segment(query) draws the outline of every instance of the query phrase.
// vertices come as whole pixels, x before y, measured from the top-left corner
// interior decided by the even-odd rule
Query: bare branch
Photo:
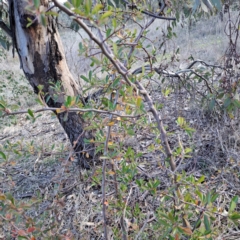
[[[132,4],[125,0],[122,1],[125,2],[129,8],[133,9],[137,9],[135,10],[139,11],[144,14],[152,17],[157,19],[170,20],[176,20],[176,18],[172,17],[165,17],[160,15],[156,15],[155,13],[150,12],[146,10],[142,10],[138,8],[136,4]]]
[[[103,53],[110,61],[117,70],[119,74],[121,74],[123,78],[129,85],[134,87],[135,88],[137,87],[130,81],[128,77],[127,78],[128,71],[124,65],[118,60],[115,57],[113,53],[110,48],[109,48],[105,42],[99,40],[96,36],[86,24],[80,19],[79,19],[77,15],[63,5],[58,2],[57,0],[53,0],[53,1],[55,5],[56,6],[68,15],[72,17],[74,21],[76,21],[83,29],[88,35],[90,39],[91,39],[99,46]]]
[[[113,112],[101,110],[95,109],[86,109],[74,108],[70,108],[68,109],[62,109],[62,110],[60,113],[65,112],[95,112],[101,114],[111,114],[115,116],[127,118],[137,118],[141,116],[141,115],[134,116],[130,115],[123,115]],[[13,115],[26,114],[29,112],[27,110],[12,112],[8,109],[4,109],[5,113],[3,116]],[[43,108],[36,110],[32,110],[33,113],[35,113],[47,111],[56,111],[54,112],[61,110],[61,109],[61,108],[46,107],[48,108]]]
[[[1,20],[0,21],[0,29],[1,27],[4,31],[5,32],[11,37],[12,37],[12,32],[10,28],[6,25],[6,23]]]

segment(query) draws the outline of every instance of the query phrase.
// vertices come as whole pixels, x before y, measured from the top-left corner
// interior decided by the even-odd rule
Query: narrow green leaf
[[[240,108],[240,101],[236,99],[233,100],[234,105],[238,108]]]
[[[5,109],[6,108],[5,105],[4,106],[1,102],[0,104],[0,108]]]
[[[220,194],[215,193],[217,194],[215,194],[211,197],[211,201],[212,203],[215,202],[219,195]]]
[[[67,107],[71,105],[72,100],[71,96],[67,96],[66,105]]]
[[[237,205],[238,201],[238,196],[234,196],[231,201],[230,203],[229,212],[230,213],[232,213],[235,209]]]
[[[98,65],[102,62],[98,61],[100,60],[95,57],[91,57],[91,60],[96,64]]]
[[[15,204],[15,200],[11,193],[7,193],[5,194],[7,198],[7,199],[11,201],[14,206]]]
[[[69,9],[73,6],[71,5],[68,1],[64,3],[64,7],[65,6]]]
[[[116,8],[116,6],[115,1],[117,0],[113,1],[115,0],[109,0],[109,1],[114,8]]]
[[[64,116],[63,121],[67,121],[68,117],[68,112],[66,112]]]
[[[85,11],[87,15],[90,13],[92,5],[92,0],[86,0],[85,5]]]
[[[91,82],[92,76],[92,71],[90,69],[89,74],[89,79]]]
[[[210,223],[209,220],[208,216],[204,214],[204,224],[206,231],[211,231]]]
[[[104,13],[100,18],[100,20],[102,20],[107,18],[113,14],[113,12],[112,11],[108,11]]]
[[[72,0],[72,4],[75,8],[79,8],[82,2],[82,0]]]
[[[57,12],[51,11],[49,11],[45,13],[45,15],[49,15],[57,17],[59,14]]]
[[[181,127],[183,127],[186,123],[185,119],[182,117],[178,117],[177,122],[177,124]]]
[[[96,14],[97,13],[102,9],[103,9],[103,5],[101,4],[96,4],[92,11],[92,14]]]
[[[225,109],[226,108],[231,104],[231,100],[233,100],[229,97],[225,99],[224,104]]]
[[[113,51],[115,56],[117,56],[118,52],[117,45],[114,41],[113,44]]]
[[[41,24],[44,26],[48,25],[47,24],[47,19],[45,15],[46,14],[41,14],[40,16]]]
[[[210,102],[209,106],[209,110],[212,111],[214,108],[216,104],[216,100],[214,99],[213,98]]]
[[[37,9],[40,5],[40,1],[38,0],[34,0],[34,7]]]
[[[205,178],[205,176],[203,175],[198,179],[197,183],[201,183],[204,182]]]
[[[89,79],[82,75],[80,77],[85,81],[89,83]]]
[[[107,29],[106,34],[107,39],[110,35],[111,33],[111,28]]]
[[[32,110],[30,109],[28,109],[28,113],[33,119],[34,117],[34,115]]]
[[[211,193],[209,191],[206,196],[206,201],[208,205],[211,201]]]
[[[114,29],[116,29],[117,25],[117,23],[116,18],[113,18],[112,23]]]
[[[0,150],[0,155],[4,160],[8,160],[7,159],[6,155],[2,152]]]
[[[232,213],[230,216],[229,214],[229,218],[232,220],[239,220],[240,218],[240,214],[238,213]]]

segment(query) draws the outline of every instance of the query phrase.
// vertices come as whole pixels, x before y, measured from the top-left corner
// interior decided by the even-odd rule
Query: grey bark
[[[63,104],[66,96],[74,96],[80,94],[80,90],[68,68],[63,48],[54,17],[50,16],[47,17],[47,25],[45,26],[39,23],[35,15],[31,12],[26,10],[27,1],[21,0],[9,0],[9,9],[12,35],[14,44],[16,48],[20,61],[22,70],[33,88],[35,93],[39,94],[39,85],[43,86],[44,97],[46,102],[49,107],[61,107]],[[83,155],[81,151],[86,152],[91,145],[86,146],[83,140],[86,136],[83,132],[84,126],[84,122],[78,113],[69,113],[66,121],[64,121],[64,115],[67,113],[56,114],[60,123],[67,134],[73,146],[79,160],[83,160]],[[41,0],[41,4],[47,11],[48,5],[48,0]],[[61,82],[61,91],[56,91],[53,86],[55,84]],[[27,19],[32,19],[34,23],[30,27],[26,27],[30,20]],[[93,156],[93,151],[90,151],[88,155]],[[88,132],[88,137],[91,138],[91,136]],[[85,163],[84,167],[88,167]]]

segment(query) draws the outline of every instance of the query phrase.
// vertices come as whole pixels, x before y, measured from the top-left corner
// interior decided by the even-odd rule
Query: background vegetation
[[[140,90],[126,84],[122,76],[102,53],[92,39],[63,13],[59,13],[58,19],[61,38],[64,44],[69,67],[75,78],[82,87],[82,96],[89,100],[84,105],[76,99],[66,98],[65,111],[71,107],[106,111],[102,115],[91,110],[81,114],[87,123],[84,130],[94,132],[94,138],[87,141],[95,144],[96,159],[90,159],[88,151],[82,153],[89,159],[89,169],[84,169],[79,166],[66,135],[54,115],[49,112],[34,113],[42,104],[32,91],[20,70],[17,58],[12,58],[12,53],[0,48],[0,111],[1,115],[0,152],[0,239],[239,239],[239,191],[240,187],[239,174],[239,151],[240,147],[239,128],[239,95],[240,61],[239,54],[240,7],[238,1],[225,1],[221,8],[213,1],[214,10],[207,8],[203,1],[197,1],[201,5],[182,4],[186,1],[171,1],[171,5],[165,8],[165,17],[176,16],[178,21],[156,20],[145,29],[151,17],[142,12],[147,9],[152,12],[157,12],[156,7],[151,1],[136,1],[139,10],[114,6],[114,2],[110,0],[103,10],[98,0],[90,7],[90,1],[69,1],[68,7],[91,20],[85,22],[91,26],[92,33],[97,33],[96,21],[104,34],[105,40],[113,52],[115,61],[119,60],[129,69],[131,82],[135,84],[139,82],[144,86],[153,101],[153,105],[161,117],[166,133],[159,132],[156,121],[146,100]],[[172,155],[167,153],[164,137],[167,139]],[[9,114],[26,110],[26,115]],[[170,157],[174,159],[175,169],[171,166]],[[91,95],[96,92],[101,92],[97,97]],[[4,33],[0,30],[0,35],[5,39]],[[8,48],[4,39],[3,46]]]

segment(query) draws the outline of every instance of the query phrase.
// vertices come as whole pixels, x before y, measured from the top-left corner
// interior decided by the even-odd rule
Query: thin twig
[[[172,20],[176,20],[176,18],[174,17],[167,17],[159,15],[157,15],[154,13],[150,12],[147,10],[142,10],[138,8],[136,4],[132,4],[125,0],[123,0],[124,3],[128,5],[128,7],[130,7],[132,9],[136,9],[136,10],[141,12],[142,13],[155,18],[157,19]]]
[[[135,236],[135,240],[138,240],[141,235],[149,222],[149,218],[150,214],[148,211],[147,218],[144,223],[142,227],[139,231],[136,237]],[[154,218],[155,220],[155,217]]]
[[[7,23],[4,23],[1,19],[0,22],[0,28],[4,30],[4,32],[6,32],[11,38],[12,36],[12,32],[10,28],[5,24]]]
[[[59,108],[47,107],[48,108],[43,108],[35,110],[31,110],[33,114],[34,113],[35,113],[47,111],[62,111],[59,113],[68,112],[95,112],[101,114],[111,114],[115,116],[126,118],[137,118],[141,116],[142,115],[131,116],[133,115],[122,115],[114,112],[102,110],[94,109],[85,109],[75,108],[63,109]],[[20,111],[12,112],[8,109],[4,109],[2,110],[6,112],[5,113],[2,117],[13,115],[26,114],[30,112],[28,110],[24,110]]]
[[[131,187],[131,188],[128,195],[125,205],[124,204],[123,214],[121,218],[122,226],[122,238],[123,240],[127,240],[128,238],[127,239],[128,231],[127,222],[125,220],[126,216],[125,218],[126,214],[126,210],[130,197],[132,193],[132,191],[134,187]]]

